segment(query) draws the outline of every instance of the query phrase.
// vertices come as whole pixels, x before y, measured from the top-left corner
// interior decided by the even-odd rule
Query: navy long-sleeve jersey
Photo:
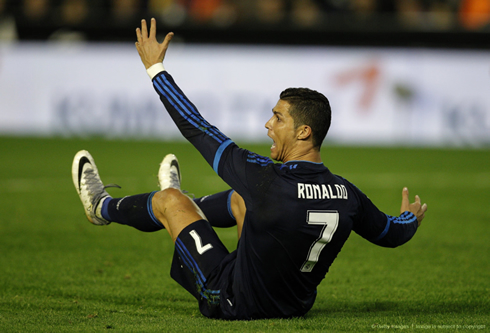
[[[352,230],[377,245],[388,247],[393,247],[403,244],[414,235],[418,224],[415,216],[407,211],[397,218],[384,214],[356,187],[345,179],[333,174],[323,164],[306,161],[289,161],[283,164],[275,163],[270,159],[239,147],[215,127],[207,122],[179,88],[169,74],[164,71],[153,77],[153,84],[168,112],[182,133],[199,151],[220,177],[244,199],[247,209],[241,237],[236,252],[236,259],[228,272],[228,285],[222,291],[228,299],[233,299],[234,308],[222,301],[221,307],[225,317],[234,318],[239,313],[245,318],[285,317],[303,315],[311,308],[316,297],[316,288],[325,276]]]

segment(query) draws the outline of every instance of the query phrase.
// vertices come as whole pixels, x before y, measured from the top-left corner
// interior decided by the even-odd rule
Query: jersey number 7
[[[319,238],[311,245],[306,259],[301,268],[301,272],[311,272],[318,261],[321,252],[327,243],[328,244],[330,242],[337,228],[339,220],[339,215],[338,211],[332,210],[317,210],[313,211],[307,211],[307,223],[311,225],[319,225],[323,226]]]

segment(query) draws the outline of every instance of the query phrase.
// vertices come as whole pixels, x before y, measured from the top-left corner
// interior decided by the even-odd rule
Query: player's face
[[[273,141],[271,148],[271,158],[278,161],[286,162],[292,159],[294,149],[296,142],[296,131],[294,125],[294,120],[289,113],[290,104],[280,99],[272,110],[273,114],[272,116],[265,125],[268,131],[268,135]]]

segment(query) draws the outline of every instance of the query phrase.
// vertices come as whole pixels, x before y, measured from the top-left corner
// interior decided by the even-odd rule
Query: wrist
[[[160,62],[155,64],[146,69],[148,76],[149,74],[150,79],[152,79],[159,73],[163,71],[165,71],[165,69],[163,65],[164,64]]]

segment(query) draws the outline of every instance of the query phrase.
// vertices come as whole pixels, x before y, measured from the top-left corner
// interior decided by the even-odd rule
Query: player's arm
[[[402,192],[402,203],[399,217],[385,214],[378,210],[374,204],[366,197],[361,193],[359,196],[362,209],[362,217],[354,225],[353,230],[364,238],[375,244],[386,247],[397,247],[407,242],[412,238],[425,215],[427,208],[426,204],[422,205],[419,196],[415,196],[415,203],[410,203],[408,189],[404,188]]]
[[[149,32],[145,19],[141,23],[141,27],[136,30],[137,39],[136,46],[141,59],[149,75],[152,79],[153,85],[166,109],[184,137],[195,146],[219,176],[231,187],[240,193],[245,193],[244,188],[248,186],[245,169],[248,162],[258,168],[273,162],[266,158],[262,157],[240,148],[235,144],[217,128],[205,120],[194,105],[177,85],[172,77],[164,68],[162,62],[174,33],[169,33],[161,44],[156,41],[156,21],[152,18]]]
[[[169,114],[185,138],[191,142],[200,152],[209,164],[214,167],[219,162],[219,158],[226,147],[233,143],[231,140],[204,119],[190,100],[185,95],[175,82],[170,74],[164,70],[162,62],[163,61],[170,42],[174,33],[168,33],[162,43],[158,43],[156,39],[156,20],[152,18],[150,29],[147,29],[147,24],[145,20],[141,20],[141,28],[136,29],[137,40],[136,47],[142,61],[149,75],[152,79],[153,85]]]

